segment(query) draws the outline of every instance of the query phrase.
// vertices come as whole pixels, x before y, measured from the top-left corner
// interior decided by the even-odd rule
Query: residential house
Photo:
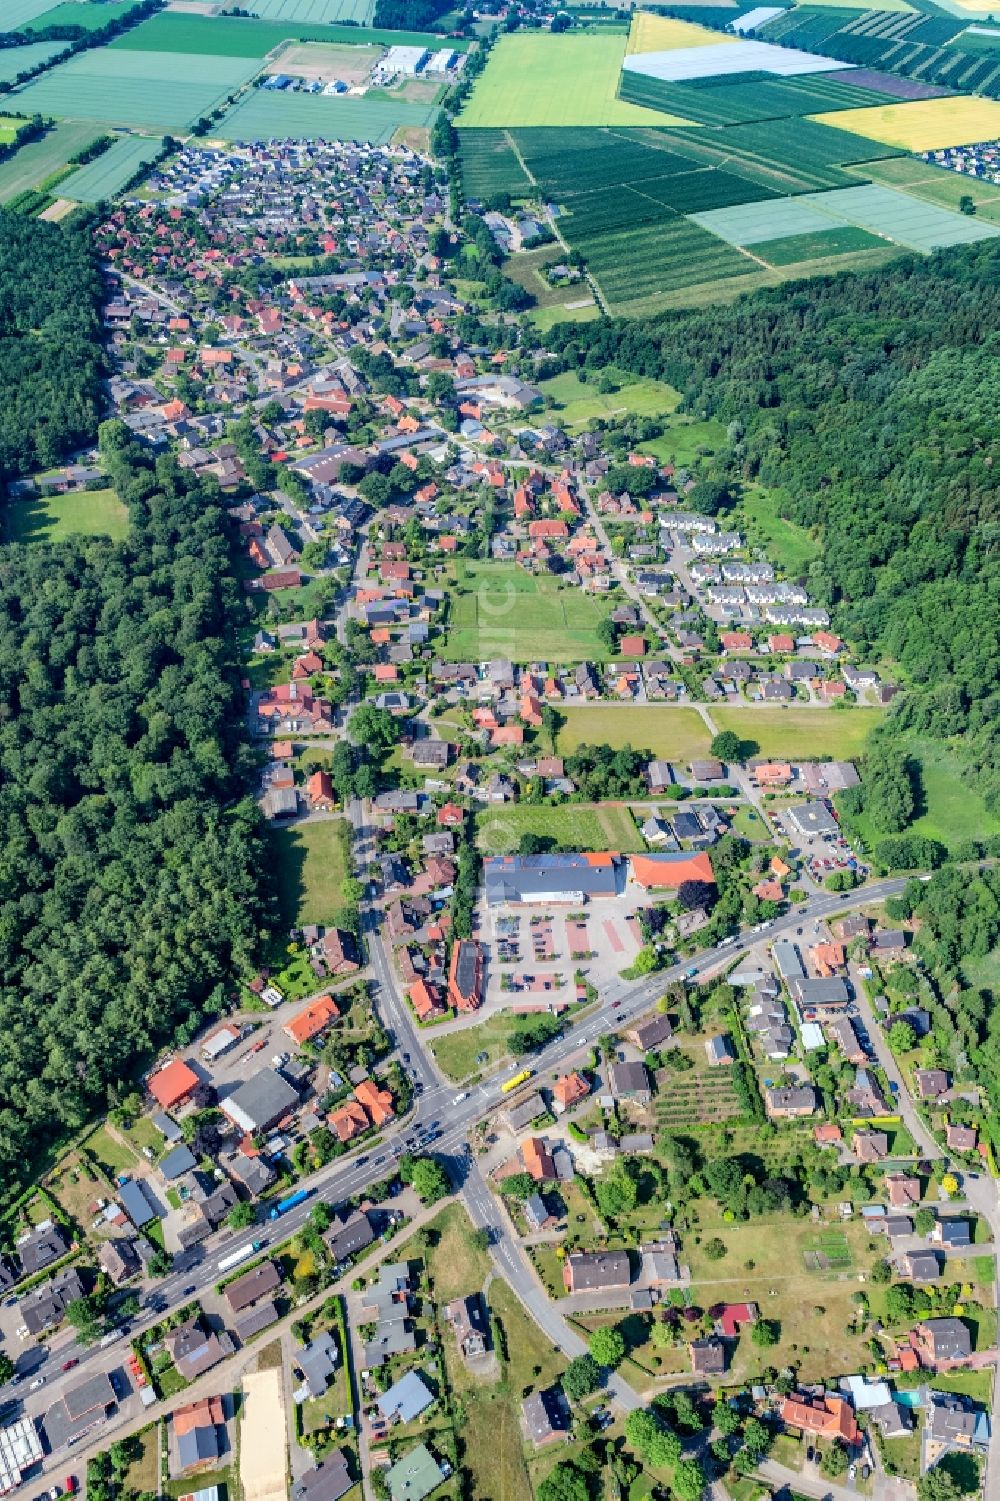
[[[344,1452],[338,1448],[326,1454],[317,1466],[307,1471],[298,1482],[291,1485],[291,1501],[338,1501],[357,1484],[351,1474]],[[195,1496],[191,1501],[199,1501]]]
[[[818,1101],[814,1089],[810,1086],[765,1086],[765,1109],[772,1119],[787,1119],[810,1115],[816,1110]]]
[[[607,1250],[588,1252],[569,1252],[563,1263],[563,1278],[566,1291],[571,1294],[591,1292],[626,1291],[631,1284],[631,1270],[628,1254],[624,1251]]]
[[[454,1300],[445,1306],[444,1317],[451,1326],[458,1347],[464,1359],[468,1361],[484,1355],[488,1344],[489,1325],[480,1294],[477,1292]]]
[[[708,1337],[692,1341],[688,1347],[692,1373],[699,1377],[718,1376],[725,1373],[727,1361],[726,1347],[722,1340],[714,1337]]]
[[[857,1443],[860,1436],[852,1407],[845,1398],[829,1394],[816,1398],[792,1396],[783,1399],[779,1414],[786,1426],[798,1429],[814,1438],[840,1439],[849,1446]]]
[[[582,1075],[575,1071],[558,1079],[551,1089],[551,1108],[556,1116],[564,1113],[589,1095],[589,1087]]]
[[[179,1374],[187,1381],[192,1381],[212,1368],[233,1353],[233,1342],[225,1330],[218,1334],[206,1331],[201,1322],[200,1310],[164,1336],[164,1343]]]
[[[916,1326],[914,1337],[917,1350],[924,1363],[933,1368],[966,1361],[972,1353],[970,1332],[966,1324],[958,1317],[945,1317],[924,1320]]]
[[[568,1404],[560,1386],[553,1386],[532,1393],[522,1401],[522,1422],[525,1435],[535,1448],[539,1449],[568,1434],[570,1427],[570,1414]]]
[[[225,1415],[222,1397],[210,1396],[195,1402],[175,1408],[171,1416],[174,1440],[176,1445],[178,1468],[185,1474],[191,1474],[217,1467],[222,1453],[221,1437],[225,1428]]]

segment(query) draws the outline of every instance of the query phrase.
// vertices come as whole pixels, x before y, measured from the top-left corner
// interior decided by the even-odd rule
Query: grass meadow
[[[608,393],[601,393],[592,382],[582,382],[575,372],[567,371],[540,383],[539,388],[550,402],[559,418],[568,425],[575,426],[600,418],[630,415],[665,417],[675,410],[681,398],[680,393],[666,383],[653,379],[638,379],[613,369],[608,372],[618,384],[618,389]]]
[[[561,709],[565,723],[558,736],[557,749],[559,754],[567,755],[582,744],[608,744],[617,749],[627,744],[637,749],[648,750],[654,758],[682,762],[708,755],[711,736],[698,711],[689,707],[595,704]]]
[[[125,537],[128,529],[128,512],[111,488],[57,496],[35,498],[10,502],[5,509],[5,528],[7,540],[20,543],[40,541],[55,541],[71,535],[105,535],[117,540]]]
[[[597,636],[597,626],[608,612],[607,604],[597,597],[564,585],[551,575],[531,575],[515,564],[464,563],[451,594],[447,637],[442,656],[451,661],[480,661],[502,656],[521,662],[540,660],[563,662],[606,659],[608,652]]]
[[[720,731],[728,729],[758,744],[760,754],[767,757],[852,759],[861,753],[868,735],[882,717],[882,709],[864,707],[840,709],[808,708],[791,708],[712,706],[712,719]]]
[[[269,831],[282,925],[288,927],[306,924],[329,924],[344,904],[342,889],[348,874],[339,832],[339,819],[325,819]]]
[[[628,808],[618,804],[577,804],[553,806],[523,803],[486,810],[477,815],[477,843],[484,854],[506,854],[516,852],[522,837],[529,833],[542,836],[552,841],[552,848],[568,850],[642,852],[645,845]]]

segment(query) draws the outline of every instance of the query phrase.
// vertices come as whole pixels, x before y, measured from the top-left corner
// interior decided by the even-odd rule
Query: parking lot
[[[487,1009],[563,1007],[577,999],[576,972],[600,990],[609,985],[633,962],[643,942],[635,910],[645,895],[637,887],[619,896],[595,900],[582,907],[550,903],[521,907],[499,906],[481,908],[479,931],[490,952],[485,1003]]]

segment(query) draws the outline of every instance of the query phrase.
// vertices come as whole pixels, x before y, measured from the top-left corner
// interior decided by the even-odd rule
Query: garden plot
[[[837,115],[835,121],[825,114],[814,117],[821,123],[835,123],[843,129],[856,132],[872,139],[910,151],[936,150],[993,139],[1000,134],[1000,101],[968,96],[916,100],[853,111],[848,115]]]
[[[222,139],[247,141],[280,138],[355,141],[387,145],[398,128],[428,128],[437,114],[433,106],[410,104],[388,96],[340,97],[272,92],[255,90],[238,103],[212,131]]]
[[[843,71],[845,66],[842,61],[791,48],[780,47],[766,42],[730,39],[709,45],[631,55],[623,60],[623,70],[675,82],[693,79],[758,72],[780,76]]]
[[[122,51],[106,48],[81,53],[36,79],[15,95],[19,109],[64,118],[107,121],[131,126],[181,130],[216,108],[233,91],[249,80],[260,68],[259,60],[209,55],[186,55],[182,66],[183,78],[178,78],[178,55],[171,53]]]
[[[128,184],[144,165],[154,160],[161,150],[163,142],[161,137],[124,136],[118,139],[110,148],[94,161],[82,167],[59,186],[60,195],[83,203],[96,203],[108,200]]]

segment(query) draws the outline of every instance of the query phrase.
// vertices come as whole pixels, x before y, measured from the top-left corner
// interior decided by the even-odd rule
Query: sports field
[[[97,203],[110,199],[130,182],[142,166],[152,161],[162,149],[162,137],[128,136],[120,137],[110,148],[94,161],[85,165],[59,185],[60,196],[84,203]]]
[[[72,535],[105,535],[117,539],[125,538],[128,528],[128,512],[112,489],[16,501],[8,504],[4,512],[4,531],[6,540],[14,542],[53,541]]]
[[[861,753],[868,735],[882,717],[883,710],[872,708],[829,709],[750,707],[712,706],[711,717],[719,730],[733,730],[744,739],[755,741],[762,756],[814,758],[828,757],[850,759]]]
[[[477,815],[476,823],[477,843],[485,854],[504,854],[516,852],[525,833],[540,835],[551,841],[551,848],[567,850],[641,852],[646,847],[629,809],[618,804],[555,806],[523,804],[488,809]]]
[[[644,11],[638,11],[633,16],[626,46],[626,55],[630,55],[708,45],[728,41],[736,42],[736,37],[721,36],[718,32],[691,22],[678,20]]]
[[[655,125],[685,123],[677,118],[622,102],[616,97],[626,38],[622,36],[580,35],[519,32],[502,36],[493,49],[484,73],[477,79],[470,98],[458,119],[461,125],[485,127],[522,126],[550,126]]]
[[[451,591],[447,640],[441,655],[446,661],[481,661],[502,657],[522,663],[542,659],[558,663],[605,659],[609,654],[596,635],[597,624],[608,614],[607,604],[598,597],[558,583],[552,575],[532,575],[514,564],[468,562],[461,565],[458,581]]]
[[[74,25],[89,31],[97,30],[129,13],[138,4],[137,0],[94,0],[65,0],[36,17],[31,27],[39,29],[53,25]]]
[[[558,735],[557,752],[565,756],[582,744],[608,744],[617,749],[625,745],[648,751],[654,758],[682,762],[708,755],[711,739],[708,729],[697,710],[687,707],[600,704],[560,708],[566,723]]]
[[[12,83],[21,75],[67,50],[69,43],[62,41],[46,41],[13,48],[0,49],[0,83]]]
[[[814,119],[908,151],[932,150],[995,139],[1000,133],[1000,102],[978,97],[960,96],[955,98],[918,100],[829,115],[815,115]]]
[[[341,140],[387,144],[400,127],[429,128],[436,115],[435,107],[398,101],[389,96],[373,95],[355,98],[267,92],[258,89],[245,96],[212,131],[213,135],[225,140],[250,140],[278,138]]]
[[[53,116],[167,130],[180,130],[212,111],[234,90],[251,78],[260,69],[258,60],[218,55],[187,54],[179,67],[177,53],[102,48],[81,53],[39,77],[13,96],[19,109]]]
[[[0,164],[0,203],[6,203],[24,191],[35,188],[101,134],[100,127],[89,121],[65,121],[58,124],[40,139],[22,147],[8,160]]]

